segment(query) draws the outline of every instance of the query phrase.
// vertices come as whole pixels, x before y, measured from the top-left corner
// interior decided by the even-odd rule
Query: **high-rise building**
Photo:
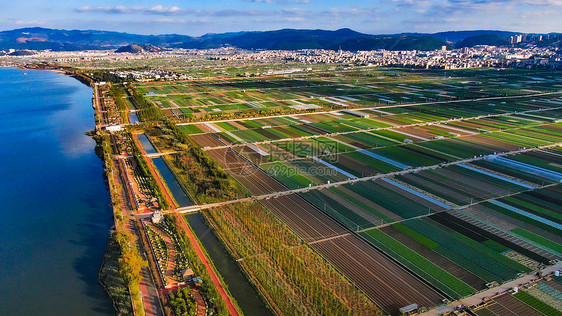
[[[519,43],[522,42],[523,38],[523,35],[519,34],[521,35],[515,35],[510,37],[510,43],[513,44]]]

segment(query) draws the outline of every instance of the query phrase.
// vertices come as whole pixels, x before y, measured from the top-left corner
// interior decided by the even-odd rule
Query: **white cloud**
[[[151,20],[144,22],[147,23],[162,23],[183,24],[193,24],[204,23],[208,23],[211,21],[204,19],[180,19],[166,18],[162,18],[160,19]]]
[[[88,6],[84,6],[74,9],[78,12],[94,12],[112,14],[128,14],[141,12],[149,14],[174,15],[187,14],[190,12],[180,8],[176,6],[169,7],[165,7],[161,5],[157,5],[149,8],[140,6],[133,6],[129,7],[121,5],[110,7],[99,6],[95,7]]]
[[[167,8],[162,6],[163,5],[157,5],[147,10],[147,11],[161,13],[177,13],[183,11],[183,10],[176,6],[171,7]]]
[[[302,17],[286,17],[288,18],[283,18],[282,21],[293,22],[301,22],[306,20]]]
[[[546,6],[562,6],[562,0],[523,0],[522,2],[529,5]]]
[[[37,20],[18,20],[14,22],[14,24],[19,25],[44,25],[45,23],[45,21]]]
[[[122,14],[133,13],[138,12],[144,10],[144,9],[145,8],[136,6],[130,7],[123,6],[121,5],[117,5],[119,6],[109,7],[98,6],[96,7],[84,6],[74,9],[78,12],[94,12],[114,14]]]
[[[171,15],[185,15],[190,13],[190,11],[182,9],[176,6],[168,7],[164,7],[160,5],[158,5],[144,10],[143,11],[148,14]]]

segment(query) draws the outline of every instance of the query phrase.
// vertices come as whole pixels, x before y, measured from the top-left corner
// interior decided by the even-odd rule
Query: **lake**
[[[109,195],[104,183],[102,162],[94,153],[95,142],[83,133],[94,128],[93,110],[91,106],[92,89],[74,79],[52,71],[36,71],[0,67],[0,175],[0,217],[0,315],[113,315],[112,305],[99,284],[97,275],[113,221]]]

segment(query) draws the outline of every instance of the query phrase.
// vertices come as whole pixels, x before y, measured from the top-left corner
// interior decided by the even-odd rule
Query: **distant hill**
[[[177,47],[188,48],[216,47],[225,46],[232,46],[245,49],[268,49],[283,50],[306,49],[320,49],[331,48],[338,45],[344,41],[349,39],[370,36],[348,29],[341,29],[336,31],[316,30],[308,30],[282,29],[282,30],[258,32],[232,33],[207,35],[178,45]]]
[[[544,39],[543,41],[537,42],[537,46],[541,47],[545,47],[550,46],[555,47],[562,48],[562,34],[558,33],[551,33],[548,39]]]
[[[61,30],[35,27],[0,32],[0,50],[15,49],[22,50],[26,49],[35,50],[49,49],[54,50],[117,49],[133,52],[142,52],[139,48],[148,51],[143,45],[151,45],[166,48],[172,47],[191,48],[212,48],[228,46],[246,49],[337,49],[341,46],[345,50],[369,50],[376,49],[399,50],[430,50],[437,49],[446,44],[451,47],[451,43],[456,43],[462,47],[481,44],[496,45],[505,44],[509,36],[520,33],[489,30],[443,32],[431,34],[410,33],[383,35],[372,35],[357,32],[347,28],[334,31],[324,30],[309,30],[285,29],[272,31],[240,32],[235,32],[216,34],[208,34],[198,37],[175,34],[153,35],[142,35],[108,31],[86,30]],[[555,39],[548,42],[556,45],[560,45],[560,41]],[[545,45],[547,42],[537,42],[537,45]]]
[[[490,30],[472,30],[468,31],[451,31],[434,33],[429,35],[448,41],[455,43],[459,42],[467,38],[482,35],[496,35],[501,38],[509,39],[509,37],[516,34],[521,34],[519,33],[506,31]]]
[[[283,30],[253,33],[249,33],[241,35],[228,39],[229,44],[237,47],[244,48],[275,49],[287,50],[300,49],[317,49],[334,48],[346,40],[365,37],[370,35],[360,33],[349,29],[342,29],[334,31],[318,30],[305,30],[283,29]]]
[[[422,51],[440,49],[443,45],[447,46],[447,44],[444,40],[430,36],[421,36],[403,35],[401,36],[371,36],[347,40],[340,44],[342,49],[355,51],[360,50],[374,50],[378,49],[395,50],[424,50]]]
[[[153,52],[157,52],[163,50],[160,47],[149,44],[133,44],[129,45],[123,46],[117,49],[116,52],[121,53],[134,53]]]
[[[39,50],[43,49],[62,50],[106,49],[115,49],[125,45],[136,43],[159,45],[174,43],[180,43],[191,39],[191,37],[183,35],[141,35],[117,32],[89,30],[62,30],[34,27],[36,28],[25,28],[0,32],[0,49],[30,49]]]
[[[486,45],[499,46],[511,44],[509,40],[497,34],[481,34],[473,36],[465,38],[461,41],[457,42],[455,46],[458,48],[467,47],[472,47],[476,45]]]

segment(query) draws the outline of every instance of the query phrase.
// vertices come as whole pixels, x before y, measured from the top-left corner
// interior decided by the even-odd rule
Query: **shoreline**
[[[78,172],[86,172],[91,175],[68,186],[81,191],[68,191],[75,196],[66,200],[77,208],[72,215],[65,216],[64,225],[76,226],[92,220],[92,212],[102,215],[100,219],[95,220],[90,229],[62,231],[60,237],[52,238],[47,237],[44,241],[57,246],[65,239],[76,240],[62,254],[50,251],[42,254],[41,258],[51,261],[60,261],[56,268],[69,266],[52,286],[47,286],[33,294],[43,296],[53,289],[58,289],[62,286],[67,286],[71,293],[67,296],[75,301],[67,307],[59,306],[64,311],[83,311],[94,303],[104,314],[115,313],[113,301],[107,294],[107,288],[100,283],[100,270],[104,263],[103,255],[106,251],[110,227],[114,225],[113,220],[105,216],[109,214],[109,196],[106,186],[98,182],[106,170],[99,162],[99,158],[89,137],[84,133],[93,126],[92,113],[88,106],[91,102],[91,88],[60,76],[68,73],[62,69],[36,69],[14,65],[2,65],[3,81],[8,92],[7,96],[23,93],[20,106],[15,102],[7,103],[5,109],[16,122],[21,119],[32,124],[36,121],[41,124],[48,121],[60,126],[63,119],[56,113],[65,110],[64,120],[68,118],[73,121],[69,131],[73,141],[78,140],[85,145],[90,144],[91,147],[79,152],[79,156],[70,158],[62,148],[67,148],[72,145],[66,137],[60,137],[58,131],[64,127],[49,129],[36,138],[47,146],[41,151],[48,155],[46,159],[53,159],[55,167],[69,159],[77,163],[71,166]],[[37,279],[43,279],[52,284],[53,274],[39,269],[40,262],[28,264],[33,280],[26,275],[19,277],[22,289],[28,288],[24,284],[28,282],[37,283]],[[30,143],[22,142],[16,149],[24,155],[35,153],[35,141]],[[21,247],[21,251],[13,253],[18,256],[34,258],[32,254],[24,255],[28,245],[13,242],[14,246]],[[68,106],[63,109],[48,102],[53,93],[59,102],[68,102]],[[20,107],[30,111],[41,110],[37,115],[19,115],[17,111]],[[39,180],[43,176],[61,176],[57,171],[36,173]],[[97,202],[89,203],[84,197],[93,192],[99,197]],[[22,214],[29,213],[33,218],[41,216],[29,205]],[[8,159],[8,168],[18,168],[19,164]],[[14,296],[7,306],[18,304],[19,300]],[[57,204],[60,197],[49,194],[53,202]],[[54,299],[53,304],[47,311],[62,303]],[[52,207],[50,199],[44,206],[47,211]],[[22,309],[33,310],[38,306],[32,304]],[[35,238],[31,232],[25,234],[27,238]],[[53,72],[32,72],[32,70],[48,70]],[[59,226],[45,222],[41,226]],[[22,228],[29,226],[25,221],[21,223]],[[81,242],[85,238],[89,238],[92,233],[92,240]],[[94,162],[92,166],[85,165],[90,161]],[[70,176],[64,185],[74,178]],[[14,289],[13,293],[19,293],[19,289]],[[30,229],[26,228],[19,231],[25,232]],[[28,130],[21,129],[22,135]],[[29,72],[29,76],[21,73]],[[5,256],[11,256],[9,251]],[[54,155],[61,155],[60,159]],[[4,192],[9,195],[10,190]]]
[[[107,241],[106,244],[106,249],[102,258],[102,262],[100,267],[98,271],[98,282],[110,300],[114,309],[114,312],[117,313],[118,311],[116,300],[109,294],[109,289],[103,281],[104,274],[103,270],[107,262],[108,251],[111,240],[112,237],[110,236]],[[114,226],[110,229],[110,233],[113,230]]]
[[[108,257],[111,256],[110,249],[110,244],[112,243],[113,233],[115,231],[116,225],[113,211],[111,215],[113,223],[109,230],[109,236],[107,240],[101,263],[99,267],[97,275],[98,277],[98,281],[108,299],[110,300],[114,310],[114,314],[117,315],[119,311],[116,299],[112,296],[108,285],[103,282],[103,277],[106,275],[103,270],[107,262]],[[103,165],[103,175],[106,191],[111,197],[111,193],[107,178],[106,162],[104,160],[102,144],[100,139],[95,134],[91,135],[86,135],[95,141],[96,145],[94,148],[95,155],[99,158]],[[102,153],[100,155],[98,148],[101,148]],[[109,206],[113,209],[110,203]]]

